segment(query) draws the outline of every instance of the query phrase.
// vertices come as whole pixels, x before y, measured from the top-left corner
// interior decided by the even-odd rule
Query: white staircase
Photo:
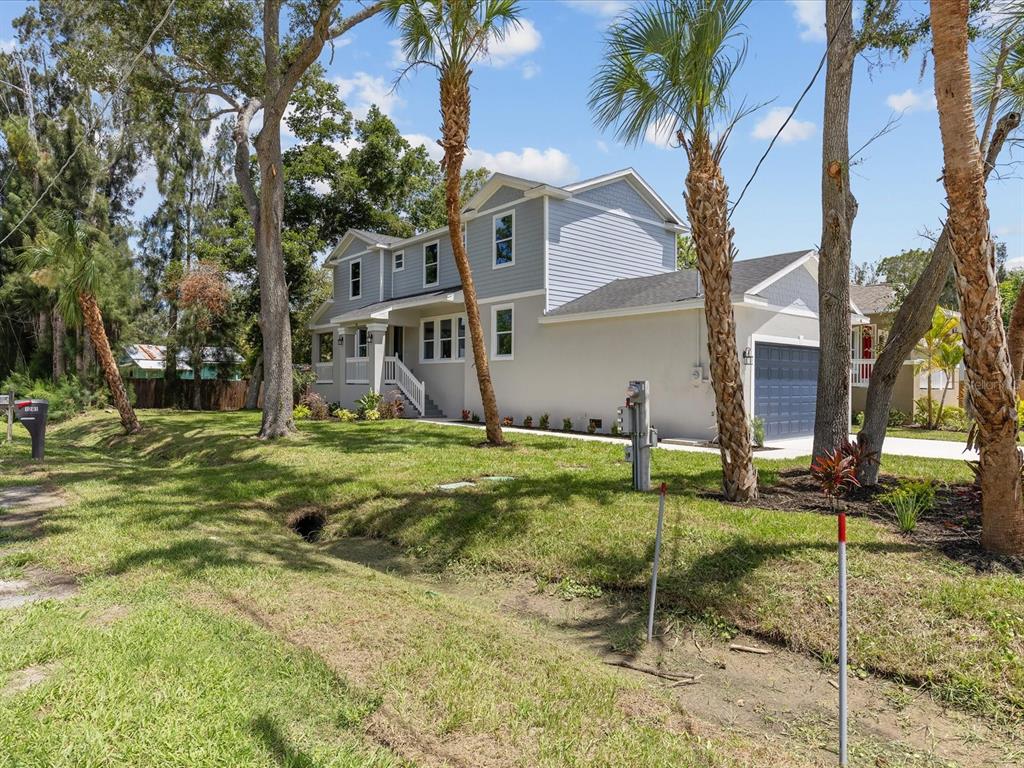
[[[405,397],[418,412],[421,417],[426,414],[426,401],[425,384],[416,378],[408,368],[396,357],[384,357],[383,382],[387,384],[395,384]]]

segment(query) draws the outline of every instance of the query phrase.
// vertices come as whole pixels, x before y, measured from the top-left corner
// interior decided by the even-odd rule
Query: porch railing
[[[326,384],[333,383],[333,362],[327,361],[329,362],[318,362],[314,365],[314,369],[316,377],[316,383],[321,384]]]
[[[861,387],[867,387],[872,373],[875,359],[851,359],[851,382],[852,386]]]
[[[395,383],[405,396],[418,411],[420,415],[424,415],[425,409],[425,384],[416,378],[408,368],[396,357],[384,357],[383,379],[385,383]]]
[[[354,357],[350,357],[345,359],[345,382],[348,384],[369,384],[368,358]]]

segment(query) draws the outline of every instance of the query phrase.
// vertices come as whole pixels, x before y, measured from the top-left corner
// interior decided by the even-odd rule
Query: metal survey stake
[[[839,654],[838,658],[839,676],[839,766],[848,766],[847,749],[847,622],[846,567],[846,515],[841,510],[838,514],[838,547],[839,589]]]
[[[651,585],[647,635],[647,641],[650,642],[653,638],[653,631],[657,584],[658,573],[663,526],[667,486],[664,482],[660,485],[659,500],[659,509],[656,533]]]

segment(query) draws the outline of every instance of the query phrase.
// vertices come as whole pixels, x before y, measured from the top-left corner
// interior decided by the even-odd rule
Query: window
[[[359,328],[355,338],[355,357],[360,358],[368,358],[368,337],[366,328]]]
[[[514,210],[504,214],[500,214],[493,217],[494,235],[493,266],[497,268],[514,264]]]
[[[512,359],[514,346],[513,338],[514,334],[513,309],[512,305],[493,306],[492,313],[492,359]]]
[[[464,359],[466,338],[466,318],[462,315],[443,316],[421,321],[421,335],[422,345],[420,362],[460,361]]]
[[[361,297],[361,259],[355,259],[350,264],[350,299],[356,299]]]
[[[425,361],[433,360],[435,356],[435,323],[432,321],[424,321],[422,325],[422,346],[423,344],[422,359]]]
[[[393,256],[393,271],[404,271],[404,251],[397,251]]]
[[[333,358],[333,333],[323,333],[319,335],[317,362],[331,362]]]
[[[426,287],[438,284],[439,276],[439,243],[435,242],[425,245],[424,250],[424,287]]]

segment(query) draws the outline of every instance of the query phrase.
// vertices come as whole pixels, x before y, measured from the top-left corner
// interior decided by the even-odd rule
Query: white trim
[[[378,254],[379,270],[379,297],[378,301],[384,301],[384,261],[383,254]]]
[[[509,302],[515,300],[539,296],[545,293],[544,289],[536,289],[532,290],[501,295],[484,299],[478,299],[478,305],[487,305],[499,302]]]
[[[501,269],[513,266],[515,265],[515,239],[516,219],[514,207],[511,211],[499,213],[492,216],[491,234],[492,250],[492,269]],[[497,264],[497,238],[496,225],[498,220],[509,216],[512,217],[510,242],[511,246],[511,261],[501,264]]]
[[[514,360],[515,344],[515,306],[512,302],[491,306],[491,348],[490,361],[509,361]],[[501,355],[497,354],[498,345],[497,342],[497,313],[506,309],[510,310],[512,314],[511,319],[512,326],[511,331],[512,353],[507,355]]]
[[[316,328],[321,317],[327,308],[332,306],[334,302],[333,295],[332,298],[328,299],[321,303],[317,310],[313,313],[307,326],[311,330]]]
[[[549,311],[550,307],[549,284],[549,249],[550,235],[549,212],[549,198],[545,196],[542,203],[543,250],[542,254],[543,264],[543,288],[545,296],[544,308],[544,312]]]
[[[537,322],[544,324],[607,319],[640,315],[675,312],[703,308],[703,299],[698,298],[655,305],[650,305],[603,310],[551,316],[547,315],[540,316]]]
[[[742,298],[738,299],[734,298],[733,301],[734,306],[740,306],[769,311],[779,314],[816,319],[820,316],[812,310],[798,307],[792,305],[784,307],[780,305],[773,304],[764,300],[759,297],[745,294]]]
[[[422,274],[423,288],[435,287],[439,285],[440,271],[440,239],[423,243],[423,269]],[[427,252],[427,248],[432,245],[436,246],[436,280],[432,283],[427,283],[427,262],[426,258]]]
[[[807,263],[810,259],[818,257],[814,250],[810,250],[805,253],[783,268],[774,273],[746,291],[746,294],[757,294],[786,275]]]
[[[352,261],[348,266],[348,287],[349,301],[362,298],[362,288],[364,280],[364,276],[362,266],[362,259],[359,258]],[[358,279],[359,283],[359,294],[353,294],[352,284],[353,282],[352,267],[357,264],[359,265],[359,275]]]
[[[392,273],[404,271],[405,267],[405,249],[400,249],[392,252]],[[400,267],[396,266],[397,262],[397,258],[400,254],[402,258],[402,263]]]
[[[370,250],[369,249],[350,254],[336,259],[332,259],[325,262],[325,266],[335,266],[341,264],[342,262],[368,255],[370,254]]]
[[[669,231],[678,232],[685,232],[686,228],[683,226],[670,221],[660,221],[643,217],[636,216],[622,209],[614,209],[592,202],[571,197],[566,200],[568,202],[602,211],[614,215],[634,221],[645,223],[664,228]]]
[[[458,356],[458,320],[462,318],[465,331],[465,348],[468,349],[470,340],[468,326],[468,319],[465,312],[460,312],[453,314],[447,314],[421,317],[419,323],[418,356],[420,364],[429,365],[444,363],[465,363],[465,350],[462,356]],[[440,323],[444,320],[452,320],[452,358],[440,358],[441,348]],[[435,323],[435,334],[433,340],[435,357],[429,359],[424,358],[423,353],[424,336],[423,331],[424,325],[428,322]]]

